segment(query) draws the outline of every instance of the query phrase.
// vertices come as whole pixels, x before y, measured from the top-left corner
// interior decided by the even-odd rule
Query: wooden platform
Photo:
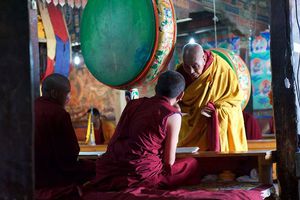
[[[256,161],[259,174],[259,182],[266,184],[271,184],[276,177],[275,171],[274,161],[272,157],[276,149],[276,139],[264,139],[262,140],[248,140],[248,145],[249,151],[245,152],[231,152],[221,153],[213,152],[201,151],[194,153],[178,153],[177,158],[193,157],[202,158],[200,159],[209,158],[216,159],[218,160],[223,158],[236,159],[242,158],[247,159]],[[107,145],[97,145],[93,146],[85,145],[80,145],[81,155],[79,155],[79,159],[95,159],[106,151]]]
[[[256,150],[276,150],[276,139],[262,139],[260,140],[248,140],[248,147],[249,151]],[[92,146],[81,144],[80,146],[80,150],[85,152],[100,151],[106,151],[107,145],[98,145]]]
[[[181,154],[177,154],[177,158],[184,158],[188,157],[205,158],[243,158],[243,157],[247,159],[252,157],[252,158],[256,159],[259,177],[259,182],[263,183],[264,184],[271,184],[273,183],[272,172],[273,161],[272,156],[273,152],[269,150],[251,150],[253,151],[241,152],[220,152],[200,151],[195,153],[185,154],[187,153]]]
[[[258,140],[250,140],[246,141],[248,142],[248,149],[251,150],[276,150],[276,139],[262,139]]]
[[[217,162],[218,158],[240,159],[239,158],[246,160],[255,160],[258,166],[253,166],[258,168],[259,177],[259,181],[264,184],[273,184],[272,171],[273,160],[272,157],[272,150],[251,150],[253,151],[241,152],[219,152],[203,151],[199,151],[195,153],[180,153],[176,154],[176,158],[196,157],[197,158],[214,158]],[[79,156],[80,159],[96,159],[100,155],[106,151],[106,145],[98,145],[96,146],[81,146],[81,153]]]
[[[83,152],[95,152],[93,151],[98,152],[96,151],[100,152],[98,151],[102,152],[101,151],[105,152],[107,148],[107,145],[93,145],[95,146],[87,145],[80,145],[80,151]]]

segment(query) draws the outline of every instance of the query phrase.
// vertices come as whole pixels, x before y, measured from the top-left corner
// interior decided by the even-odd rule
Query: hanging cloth
[[[53,3],[56,7],[58,4],[58,0],[52,0]]]
[[[68,5],[72,8],[74,8],[74,0],[66,0],[68,1]]]
[[[82,0],[82,8],[84,9],[86,5],[88,0]]]
[[[66,3],[65,0],[59,0],[59,2],[58,3],[63,7],[65,4]]]
[[[46,77],[54,72],[54,60],[56,53],[56,40],[53,28],[51,22],[48,10],[45,3],[44,5],[42,2],[38,1],[38,5],[40,13],[44,27],[45,32],[46,36],[47,48],[47,64],[45,74],[44,73],[41,77],[42,80],[46,78]]]
[[[65,17],[64,17],[63,18],[64,26],[66,27],[68,40],[69,42],[70,43],[66,45],[69,46],[69,52],[68,54],[69,60],[68,64],[69,62],[69,70],[68,74],[71,70],[72,68],[72,45],[71,45],[72,43],[71,38],[70,36],[68,27]],[[64,16],[64,13],[63,15]]]
[[[55,6],[52,3],[48,5],[48,10],[50,18],[54,31],[57,45],[56,46],[56,59],[54,72],[57,73],[61,74],[67,77],[69,76],[70,66],[70,57],[71,51],[69,37],[65,21],[61,11]]]
[[[54,6],[53,2],[48,5],[48,10],[50,18],[53,28],[55,35],[59,37],[63,42],[67,42],[69,40],[68,37],[67,29],[66,29],[63,16],[61,11],[60,11],[58,7]]]
[[[64,43],[60,38],[61,37],[56,36],[56,43],[57,41],[56,50],[56,56],[55,67],[54,72],[57,73],[61,74],[67,77],[68,77],[70,69],[70,43],[68,39],[68,41]]]
[[[81,6],[81,0],[75,0],[75,6],[76,8],[80,8]]]

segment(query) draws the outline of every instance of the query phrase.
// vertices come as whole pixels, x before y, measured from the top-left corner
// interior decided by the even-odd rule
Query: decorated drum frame
[[[147,63],[144,69],[137,77],[137,78],[125,84],[118,86],[114,86],[114,88],[119,89],[129,89],[142,86],[148,84],[154,84],[158,77],[158,75],[166,69],[169,62],[172,57],[173,52],[175,48],[176,38],[176,21],[175,12],[172,0],[157,0],[157,5],[154,0],[152,0],[156,19],[156,27],[157,29],[155,41],[155,46],[153,49],[151,57]],[[171,17],[167,15],[171,13]],[[168,33],[165,31],[171,31]],[[165,56],[161,56],[162,53]]]
[[[113,85],[103,82],[97,78],[101,82],[105,85],[117,89],[129,89],[142,86],[148,84],[154,84],[157,79],[159,74],[166,69],[169,62],[172,56],[175,47],[176,37],[176,19],[175,14],[174,7],[171,0],[152,0],[153,11],[155,25],[155,30],[153,46],[151,53],[143,68],[139,74],[132,79],[127,82],[117,85]]]

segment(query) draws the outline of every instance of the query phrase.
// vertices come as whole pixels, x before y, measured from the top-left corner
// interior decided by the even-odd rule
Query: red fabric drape
[[[44,80],[45,78],[53,73],[54,73],[54,60],[53,60],[48,57],[47,58],[47,65],[45,73],[41,76],[41,80]]]
[[[206,119],[208,120],[208,130],[207,134],[209,147],[208,148],[209,151],[213,151],[220,152],[220,136],[218,126],[219,122],[218,118],[218,114],[216,111],[215,107],[213,103],[209,102],[207,106],[213,111],[211,117]]]
[[[65,25],[63,16],[60,10],[52,3],[51,2],[48,6],[48,10],[51,22],[55,35],[59,37],[64,43],[68,41],[69,40],[67,30]]]

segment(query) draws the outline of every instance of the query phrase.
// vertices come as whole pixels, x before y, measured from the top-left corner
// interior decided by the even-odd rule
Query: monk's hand
[[[206,117],[211,117],[213,112],[213,111],[210,107],[206,106],[203,108],[202,107],[201,114]]]

